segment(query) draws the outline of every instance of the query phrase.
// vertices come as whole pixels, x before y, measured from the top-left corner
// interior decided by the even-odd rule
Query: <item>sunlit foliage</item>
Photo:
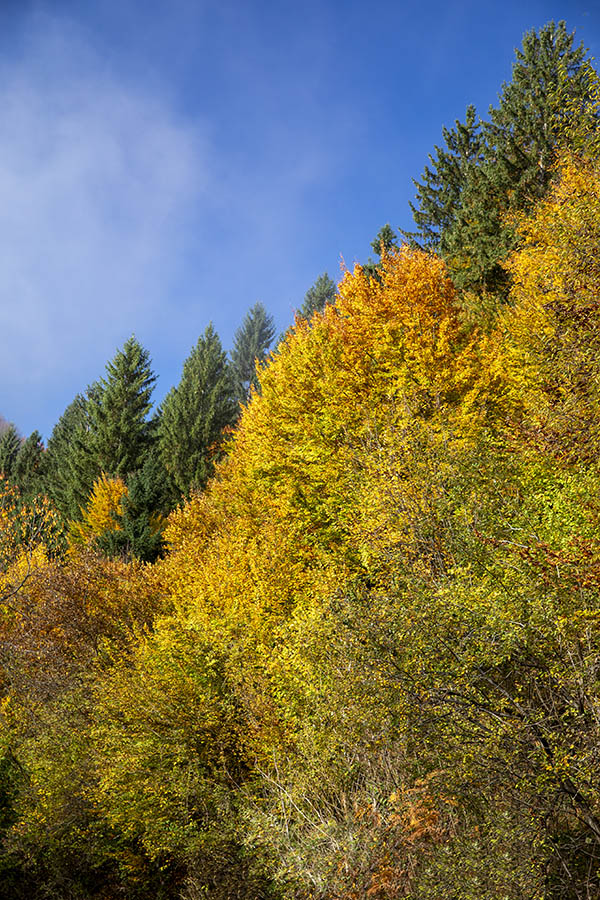
[[[380,242],[381,262],[345,273],[335,301],[296,322],[257,377],[215,476],[157,528],[168,552],[153,565],[105,556],[107,535],[123,538],[128,487],[117,477],[98,479],[63,558],[54,547],[50,507],[30,508],[2,481],[0,660],[3,692],[0,714],[0,827],[4,840],[0,885],[7,896],[61,898],[127,898],[290,900],[482,900],[587,900],[600,894],[600,739],[598,673],[600,668],[599,409],[600,170],[592,141],[584,139],[558,157],[549,191],[528,217],[512,222],[521,243],[508,262],[513,287],[504,307],[486,315],[486,295],[459,296],[443,261],[430,253]]]

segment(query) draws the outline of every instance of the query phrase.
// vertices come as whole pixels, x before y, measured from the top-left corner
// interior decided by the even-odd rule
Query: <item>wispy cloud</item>
[[[70,372],[86,370],[85,361],[104,344],[111,348],[145,319],[153,318],[172,274],[182,231],[209,182],[207,147],[197,129],[178,120],[166,100],[150,91],[117,80],[78,33],[46,17],[33,19],[22,58],[0,67],[0,341],[0,381],[6,388],[18,380],[29,393],[45,394]],[[5,408],[0,392],[0,411],[17,419],[17,411]]]
[[[26,431],[38,426],[46,435],[72,396],[102,374],[105,362],[133,331],[148,346],[161,376],[157,398],[179,377],[182,360],[211,319],[227,347],[247,308],[260,298],[285,328],[311,282],[327,266],[316,259],[328,239],[334,272],[341,246],[337,231],[331,236],[335,189],[355,152],[356,136],[364,134],[366,123],[349,98],[342,102],[328,78],[332,66],[326,43],[313,28],[282,46],[264,37],[264,19],[253,8],[240,30],[237,9],[204,8],[175,0],[172,15],[156,24],[139,44],[122,32],[116,50],[107,43],[115,29],[97,32],[84,16],[76,22],[49,11],[24,14],[18,53],[0,63],[0,412]],[[174,72],[164,60],[175,58]],[[158,50],[162,62],[151,65]]]

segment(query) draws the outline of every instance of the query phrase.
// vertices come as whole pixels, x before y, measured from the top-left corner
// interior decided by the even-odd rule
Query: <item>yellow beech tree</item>
[[[524,247],[511,258],[509,267],[514,279],[513,305],[504,318],[508,337],[508,355],[514,392],[526,406],[524,425],[532,442],[536,442],[559,459],[588,461],[597,459],[599,436],[598,406],[600,399],[599,359],[600,343],[600,262],[597,251],[600,234],[600,164],[595,157],[565,152],[557,164],[557,184],[532,217],[521,221],[520,232]]]
[[[127,494],[127,488],[123,479],[117,476],[109,477],[103,473],[95,482],[87,504],[83,511],[81,521],[74,521],[70,523],[69,529],[70,545],[71,549],[88,545],[109,531],[120,530],[121,526],[119,522],[122,500]]]
[[[516,285],[508,308],[482,330],[465,315],[441,261],[408,248],[384,255],[375,279],[359,267],[344,275],[336,305],[295,326],[269,362],[211,483],[171,515],[164,536],[170,552],[156,564],[131,566],[80,550],[29,581],[13,617],[7,615],[0,647],[7,662],[5,732],[23,772],[6,832],[10,854],[40,867],[31,882],[71,896],[272,897],[277,900],[520,897],[587,900],[599,890],[600,806],[598,708],[600,546],[598,542],[598,468],[591,452],[597,421],[595,371],[585,343],[593,340],[594,264],[569,249],[587,212],[569,214],[571,202],[595,209],[576,179],[558,203],[560,187],[524,228],[522,256],[513,258]],[[99,484],[89,535],[113,523],[118,487]],[[568,422],[579,423],[580,448],[567,449]],[[562,173],[581,171],[590,163],[572,156]],[[81,858],[96,877],[95,886],[83,878]],[[58,861],[49,881],[44,853]]]

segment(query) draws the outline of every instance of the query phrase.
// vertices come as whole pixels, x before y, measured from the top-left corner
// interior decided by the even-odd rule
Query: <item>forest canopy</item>
[[[373,242],[376,258],[345,272],[336,292],[325,273],[309,291],[294,325],[273,347],[274,324],[260,303],[248,311],[229,359],[210,325],[198,340],[161,409],[153,411],[150,355],[132,336],[99,380],[72,401],[45,448],[36,434],[26,441],[8,426],[0,436],[0,833],[0,894],[11,898],[213,900],[334,900],[584,898],[600,896],[600,691],[600,403],[600,157],[597,76],[561,22],[526,36],[513,76],[488,124],[457,126],[420,193],[422,242],[401,243],[387,225]],[[518,118],[525,129],[516,146],[514,110],[531,109],[533,83],[544,88],[534,99],[551,136],[541,150],[536,141],[539,118]],[[434,195],[446,204],[427,225],[424,209]],[[471,211],[482,201],[491,218],[479,222]],[[494,168],[496,208],[485,193]],[[444,180],[463,161],[462,183]],[[534,147],[540,178],[530,179]]]

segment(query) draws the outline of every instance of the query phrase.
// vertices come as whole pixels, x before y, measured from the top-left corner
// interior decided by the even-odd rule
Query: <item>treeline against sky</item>
[[[132,336],[106,366],[106,375],[75,397],[54,428],[46,449],[37,430],[22,440],[15,425],[0,418],[0,471],[26,501],[47,494],[72,539],[90,537],[89,517],[104,513],[109,527],[118,519],[119,528],[102,528],[94,536],[95,546],[110,554],[154,561],[163,549],[162,532],[168,513],[193,491],[203,489],[221,453],[226,432],[232,429],[257,382],[256,365],[263,365],[275,337],[274,321],[261,303],[253,305],[235,335],[231,353],[227,356],[213,327],[209,325],[185,361],[180,383],[170,391],[160,407],[153,413],[152,394],[155,380],[148,351]],[[297,315],[307,319],[335,299],[336,285],[324,272],[307,292]]]
[[[0,895],[53,900],[161,898],[165,900],[332,900],[589,898],[600,896],[600,533],[600,87],[596,74],[562,22],[527,34],[512,74],[487,122],[473,111],[445,135],[417,187],[414,234],[400,238],[386,225],[373,242],[377,258],[346,273],[338,289],[301,315],[270,356],[241,378],[234,350],[228,361],[213,330],[205,331],[158,414],[150,418],[152,375],[147,352],[131,338],[100,380],[69,408],[40,457],[41,475],[23,477],[25,441],[5,465],[0,500],[0,715]],[[255,306],[237,335],[251,333]]]

